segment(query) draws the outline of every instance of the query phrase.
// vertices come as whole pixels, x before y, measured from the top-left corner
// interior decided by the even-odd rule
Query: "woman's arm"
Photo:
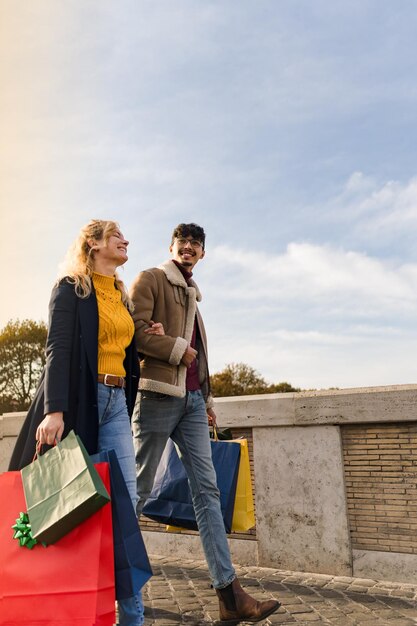
[[[56,439],[61,439],[64,428],[63,413],[68,410],[69,401],[70,367],[77,307],[77,298],[73,286],[64,280],[53,288],[49,305],[49,324],[46,348],[44,419],[39,426],[36,433],[36,439],[42,443],[53,444]]]

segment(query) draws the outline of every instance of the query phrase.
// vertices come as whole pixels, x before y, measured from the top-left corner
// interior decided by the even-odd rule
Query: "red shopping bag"
[[[20,472],[9,472],[0,474],[0,626],[112,626],[115,622],[115,602],[113,540],[111,507],[109,503],[54,544],[45,548],[39,544],[30,550],[20,546],[18,541],[14,539],[12,527],[20,512],[25,510],[25,502]],[[110,492],[110,481],[108,463],[99,463],[96,467],[106,487]]]

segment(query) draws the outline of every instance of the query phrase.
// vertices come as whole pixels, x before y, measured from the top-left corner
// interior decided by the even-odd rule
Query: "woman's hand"
[[[162,323],[156,323],[151,320],[151,321],[148,322],[149,328],[148,328],[143,331],[147,334],[156,335],[165,335],[165,333],[164,328]]]
[[[55,441],[60,442],[64,429],[63,413],[61,412],[48,413],[39,425],[36,432],[36,440],[41,444],[53,445]]]

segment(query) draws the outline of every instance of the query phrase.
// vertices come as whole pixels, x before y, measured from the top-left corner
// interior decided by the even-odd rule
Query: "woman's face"
[[[124,237],[120,230],[116,230],[108,237],[107,242],[103,240],[96,243],[94,247],[95,251],[95,260],[107,261],[110,263],[114,263],[116,267],[124,264],[128,260],[127,249],[129,242]]]

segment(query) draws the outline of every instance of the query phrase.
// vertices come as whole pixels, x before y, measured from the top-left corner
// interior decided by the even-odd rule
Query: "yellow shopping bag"
[[[251,481],[249,455],[248,444],[247,439],[238,439],[230,440],[230,443],[239,443],[241,447],[240,459],[237,482],[235,502],[234,506],[231,531],[247,531],[255,525],[254,501]],[[186,529],[170,525],[166,525],[166,532],[190,532]]]
[[[247,531],[255,525],[254,501],[251,480],[248,444],[247,439],[237,439],[232,441],[238,442],[241,446],[241,451],[239,469],[236,492],[235,503],[232,521],[232,531]]]

